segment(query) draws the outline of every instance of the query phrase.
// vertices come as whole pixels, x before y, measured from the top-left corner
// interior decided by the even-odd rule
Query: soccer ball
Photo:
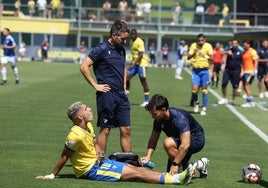
[[[258,165],[254,164],[247,164],[242,170],[242,178],[244,182],[249,183],[256,183],[261,180],[262,173],[260,167]]]

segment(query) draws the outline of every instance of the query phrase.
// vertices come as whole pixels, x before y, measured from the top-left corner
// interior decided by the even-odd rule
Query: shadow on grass
[[[268,182],[264,180],[261,180],[257,183],[255,183],[265,188],[268,188]],[[240,180],[236,182],[242,183],[246,183],[244,181]]]
[[[258,183],[258,184],[266,188],[268,188],[268,181],[262,180],[259,182]]]

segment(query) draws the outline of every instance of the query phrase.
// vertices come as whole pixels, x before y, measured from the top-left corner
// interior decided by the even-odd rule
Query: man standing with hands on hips
[[[112,26],[111,26],[109,39],[98,45],[89,51],[88,57],[83,62],[80,67],[80,70],[86,80],[96,91],[96,95],[98,115],[98,120],[97,125],[100,129],[97,141],[101,150],[107,151],[106,150],[108,138],[111,128],[119,127],[120,131],[120,141],[122,152],[131,152],[131,137],[130,114],[130,104],[127,96],[125,92],[126,74],[126,58],[125,60],[126,52],[123,46],[125,43],[130,31],[125,21],[121,20],[116,20]],[[94,80],[90,70],[88,69],[92,67],[97,81]]]

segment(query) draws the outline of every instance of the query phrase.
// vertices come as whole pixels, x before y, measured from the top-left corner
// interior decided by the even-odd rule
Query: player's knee
[[[102,128],[100,131],[99,135],[102,135],[108,137],[110,132],[110,128]]]
[[[227,86],[227,84],[226,83],[222,83],[221,87],[222,85],[222,88],[226,88]]]
[[[131,130],[131,126],[124,126],[126,127],[122,127],[120,128],[121,136],[130,136]]]
[[[204,94],[208,94],[208,89],[202,89],[202,93]]]
[[[176,144],[172,138],[170,137],[168,137],[163,140],[163,144],[164,148],[170,148],[176,145]]]

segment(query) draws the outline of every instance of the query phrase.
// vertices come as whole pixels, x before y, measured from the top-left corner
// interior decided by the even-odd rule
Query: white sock
[[[18,69],[16,66],[13,70],[15,77],[16,80],[19,80],[19,76]]]
[[[176,183],[174,184],[178,183],[181,183],[179,177],[180,179],[180,174],[176,174],[172,176],[172,183]]]
[[[6,67],[2,67],[1,71],[2,75],[2,80],[7,80],[6,71]]]
[[[177,69],[176,67],[176,76],[180,77],[181,75],[182,70],[179,66]]]
[[[204,163],[200,160],[196,161],[194,164],[198,165],[197,166],[197,170],[202,170],[202,169],[204,165]]]

